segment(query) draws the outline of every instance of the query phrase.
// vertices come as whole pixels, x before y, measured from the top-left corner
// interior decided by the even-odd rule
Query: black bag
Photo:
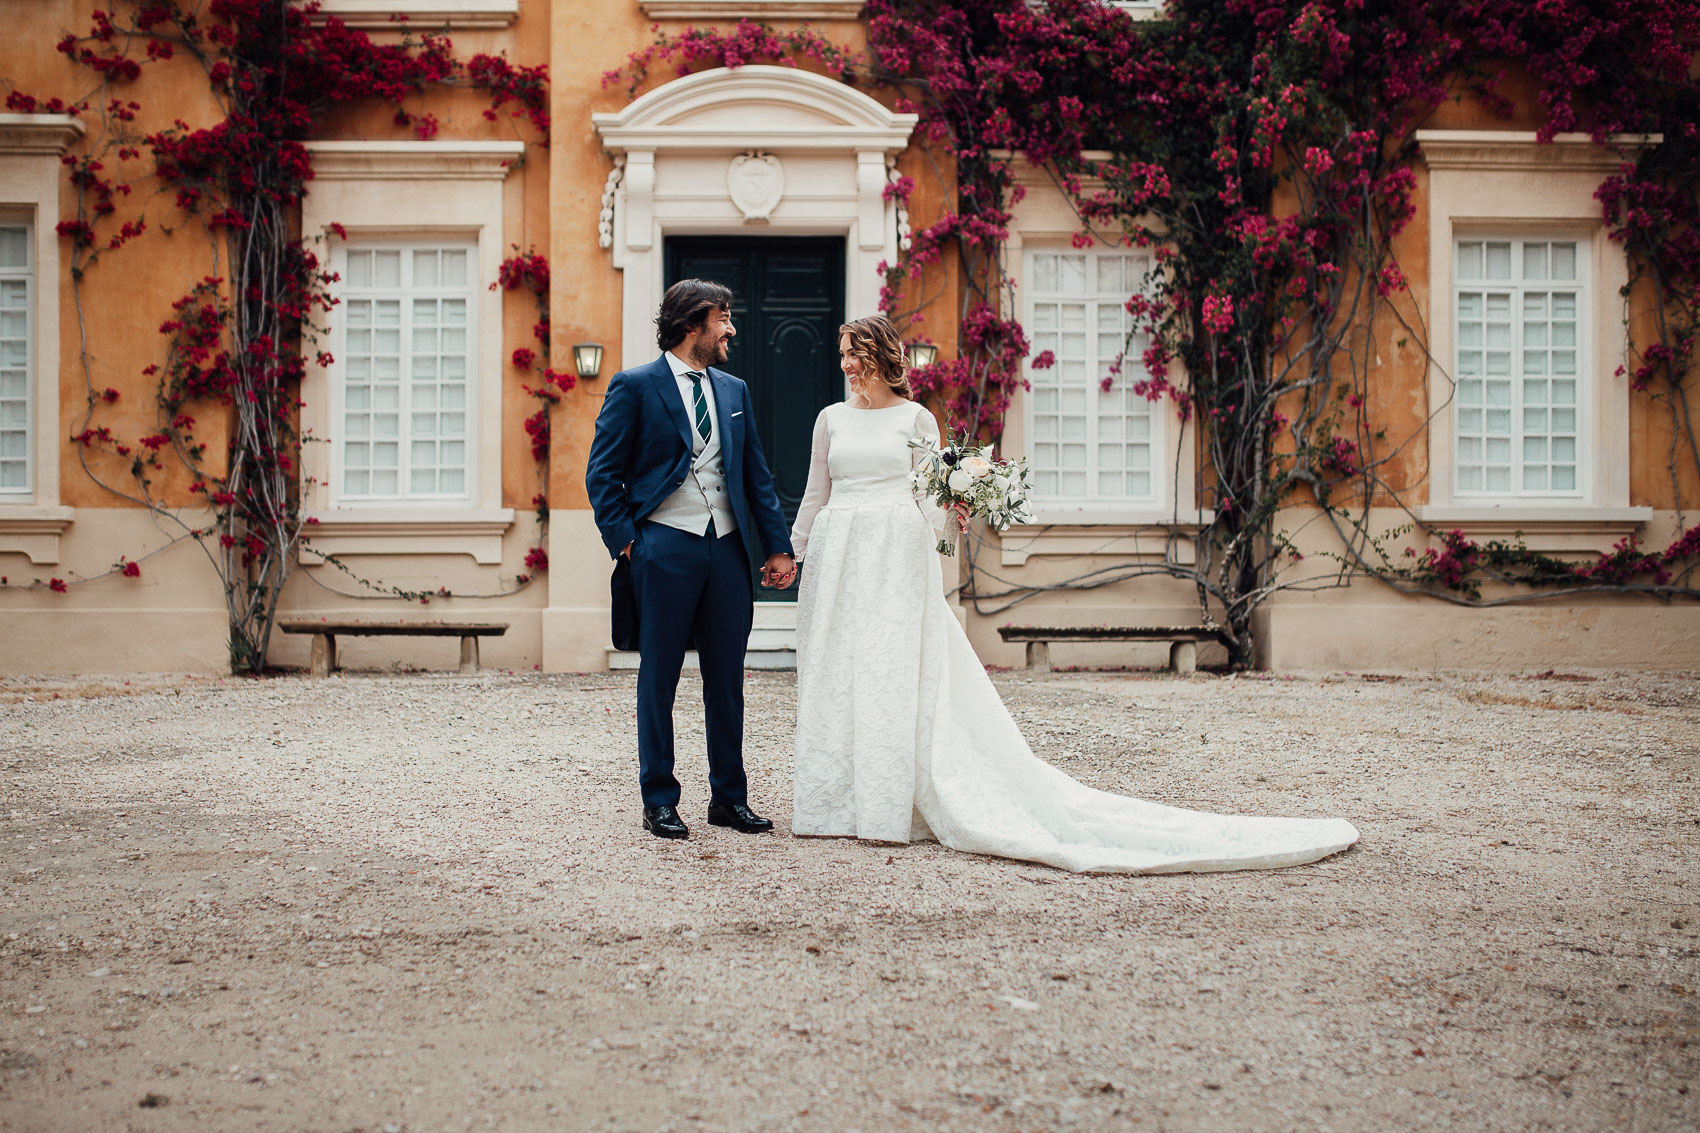
[[[611,641],[615,648],[622,651],[636,651],[638,647],[638,606],[631,574],[631,565],[628,556],[622,555],[616,559],[610,581],[611,599]]]

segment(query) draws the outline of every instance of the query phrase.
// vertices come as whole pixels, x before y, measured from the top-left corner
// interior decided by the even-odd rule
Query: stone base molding
[[[1619,668],[1645,670],[1691,670],[1700,668],[1700,606],[1603,597],[1590,605],[1570,604],[1564,599],[1484,609],[1462,607],[1430,599],[1391,602],[1340,600],[1337,596],[1326,602],[1293,603],[1267,607],[1259,615],[1259,664],[1277,670],[1327,671],[1340,669],[1534,671],[1569,668]]]
[[[0,674],[75,675],[157,672],[197,674],[229,673],[229,621],[223,606],[137,608],[125,606],[65,608],[63,596],[53,596],[56,605],[0,609],[0,640],[7,644],[0,651]]]

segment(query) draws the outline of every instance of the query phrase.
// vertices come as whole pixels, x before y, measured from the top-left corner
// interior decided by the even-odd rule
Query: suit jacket
[[[638,523],[682,485],[689,471],[693,455],[690,422],[667,359],[658,356],[652,363],[619,372],[610,380],[594,431],[585,473],[586,488],[601,537],[614,559],[634,539]],[[706,371],[714,393],[723,464],[734,516],[753,565],[770,555],[791,553],[788,530],[752,418],[749,390],[742,380],[712,367]]]

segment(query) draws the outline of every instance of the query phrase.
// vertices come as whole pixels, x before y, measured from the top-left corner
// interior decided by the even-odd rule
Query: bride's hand
[[[958,534],[966,534],[969,523],[969,510],[967,505],[962,503],[951,504],[947,510],[956,522]]]

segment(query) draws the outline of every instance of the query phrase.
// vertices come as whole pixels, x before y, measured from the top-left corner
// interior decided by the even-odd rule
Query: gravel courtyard
[[[686,677],[679,716],[688,842],[662,843],[638,830],[630,675],[344,675],[326,681],[166,678],[0,681],[0,1128],[27,1130],[679,1130],[1692,1129],[1700,1125],[1700,674],[1586,674],[1275,677],[997,674],[996,681],[1038,752],[1089,784],[1190,807],[1352,819],[1364,837],[1348,854],[1288,871],[1161,877],[1084,876],[915,846],[789,836],[792,674],[750,674],[748,752],[753,802],[779,829],[753,838],[706,826],[699,684]]]

